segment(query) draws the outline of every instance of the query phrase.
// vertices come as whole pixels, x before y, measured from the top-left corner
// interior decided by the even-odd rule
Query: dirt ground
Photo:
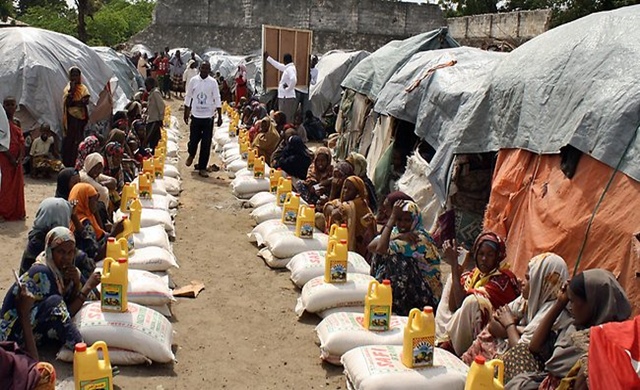
[[[177,363],[168,365],[121,367],[121,374],[114,379],[117,388],[129,390],[152,389],[346,389],[342,369],[321,363],[314,330],[320,319],[307,314],[299,320],[293,311],[299,292],[289,279],[289,273],[271,270],[256,256],[257,250],[248,240],[246,235],[254,225],[247,211],[231,195],[226,173],[215,173],[208,179],[201,178],[181,163],[179,167],[183,180],[183,191],[179,199],[181,204],[176,220],[177,238],[173,249],[181,267],[171,274],[178,287],[196,279],[205,283],[206,289],[195,299],[180,299],[174,307],[174,316],[171,320],[174,326]],[[26,178],[27,221],[22,222],[0,223],[3,255],[0,260],[0,296],[4,296],[12,281],[11,268],[18,268],[28,232],[32,224],[39,202],[55,193],[55,182]],[[54,361],[54,351],[48,351],[43,358],[55,363],[60,381],[72,375],[72,365]],[[188,129],[180,120],[183,137],[181,141],[181,158],[185,160]],[[181,118],[178,100],[170,101],[174,115]],[[220,164],[218,157],[213,154],[212,162]]]

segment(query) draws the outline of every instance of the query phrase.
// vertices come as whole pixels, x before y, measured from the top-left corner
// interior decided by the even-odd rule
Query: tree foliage
[[[145,28],[151,23],[153,9],[156,3],[151,0],[76,0],[76,8],[69,8],[64,0],[20,0],[26,5],[23,12],[19,8],[21,3],[19,1],[17,10],[20,15],[20,20],[32,26],[51,30],[74,36],[93,46],[114,46],[127,40],[132,36]],[[83,20],[84,26],[79,25]]]

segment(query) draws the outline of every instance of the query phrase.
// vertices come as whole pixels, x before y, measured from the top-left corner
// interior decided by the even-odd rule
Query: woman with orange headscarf
[[[342,188],[340,199],[329,202],[324,207],[323,212],[326,222],[326,228],[329,229],[332,224],[347,224],[349,236],[348,242],[350,251],[355,251],[363,256],[367,256],[367,248],[375,233],[375,218],[367,203],[368,195],[364,182],[358,176],[351,176],[346,179]]]
[[[80,69],[76,67],[72,67],[69,71],[69,82],[64,90],[63,97],[64,106],[63,109],[63,123],[64,135],[62,149],[63,164],[67,167],[74,167],[79,145],[84,135],[84,130],[89,120],[88,106],[90,97],[90,93],[87,87],[83,84]]]

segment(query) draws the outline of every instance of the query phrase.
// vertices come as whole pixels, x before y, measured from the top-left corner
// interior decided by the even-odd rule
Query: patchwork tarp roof
[[[571,145],[613,168],[617,167],[635,180],[640,181],[640,138],[636,136],[640,122],[640,33],[640,6],[630,6],[607,12],[596,13],[553,29],[531,40],[510,53],[494,70],[485,96],[480,95],[476,110],[471,115],[456,152],[463,153],[494,151],[504,148],[519,148],[542,154],[558,153],[563,146]]]
[[[366,96],[372,101],[376,101],[379,93],[390,78],[416,53],[431,50],[455,47],[460,46],[448,33],[448,28],[441,28],[432,31],[417,35],[401,41],[392,41],[376,51],[357,65],[348,75],[342,83],[342,87],[351,89]]]
[[[96,104],[100,93],[114,75],[113,71],[109,68],[93,49],[73,37],[45,30],[27,27],[0,28],[0,56],[1,60],[0,73],[0,97],[15,96],[22,109],[26,109],[33,118],[41,123],[47,123],[59,133],[61,129],[63,103],[62,98],[64,89],[68,83],[68,69],[75,65],[81,69],[84,83],[91,93],[91,103]]]
[[[316,66],[318,70],[318,78],[315,85],[310,86],[309,98],[314,115],[321,116],[327,109],[332,107],[340,102],[342,89],[341,84],[345,78],[357,64],[370,55],[368,51],[355,51],[351,52],[335,51],[324,54]]]
[[[144,86],[144,80],[137,70],[137,69],[125,55],[114,50],[108,47],[92,47],[115,74],[118,80],[118,85],[122,90],[124,94],[128,99],[132,99],[134,94],[142,87]]]

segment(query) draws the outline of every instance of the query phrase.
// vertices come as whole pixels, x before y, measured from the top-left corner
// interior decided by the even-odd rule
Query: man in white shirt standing
[[[209,177],[207,170],[211,148],[213,132],[213,121],[217,110],[217,125],[222,126],[221,102],[218,84],[214,78],[210,77],[210,66],[209,62],[203,62],[200,66],[200,74],[188,81],[184,105],[184,122],[189,125],[189,119],[191,119],[188,147],[189,156],[186,161],[186,166],[191,166],[198,150],[198,144],[200,144],[200,150],[198,162],[196,168],[199,172],[200,177]]]
[[[291,54],[284,54],[283,59],[283,64],[270,57],[266,51],[264,54],[268,62],[282,73],[278,88],[278,104],[279,110],[285,114],[287,123],[294,123],[295,118],[295,114],[297,110],[297,102],[295,89],[297,82],[297,71]]]

